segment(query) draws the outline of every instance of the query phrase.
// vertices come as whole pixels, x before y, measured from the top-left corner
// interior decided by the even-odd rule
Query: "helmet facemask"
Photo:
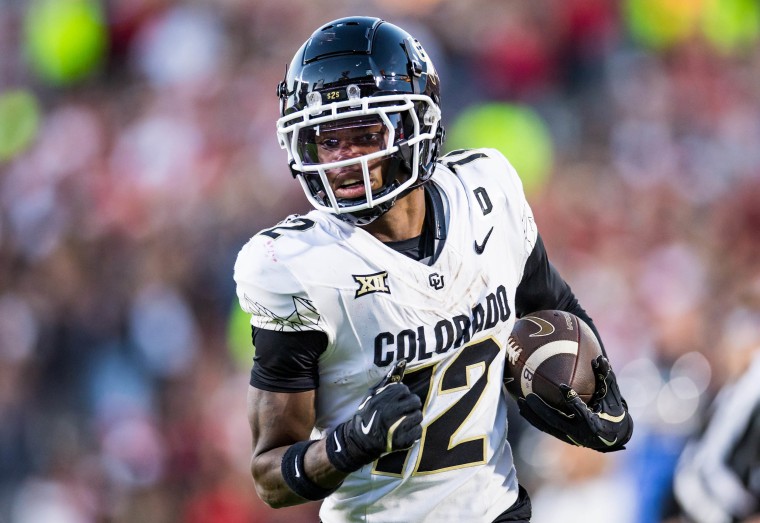
[[[439,136],[440,110],[429,96],[414,94],[395,94],[360,98],[358,85],[346,88],[350,99],[322,105],[322,95],[316,91],[309,93],[307,107],[278,119],[277,125],[280,146],[287,151],[291,169],[300,182],[310,203],[318,209],[335,214],[353,223],[365,225],[388,210],[399,196],[427,180],[433,167],[420,164],[433,140]],[[331,187],[330,176],[364,184],[361,193],[355,186],[350,190]],[[382,181],[370,173],[382,161]],[[350,151],[338,151],[338,144],[346,147],[352,141]]]

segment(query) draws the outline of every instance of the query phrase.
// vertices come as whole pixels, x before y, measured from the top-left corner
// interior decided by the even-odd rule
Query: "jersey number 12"
[[[487,438],[485,434],[467,439],[453,445],[453,440],[479,404],[487,385],[490,365],[499,353],[499,346],[491,337],[462,347],[454,360],[443,373],[438,391],[432,391],[432,377],[436,365],[429,366],[407,372],[402,381],[419,396],[423,405],[427,405],[430,394],[442,395],[468,390],[459,400],[424,427],[420,443],[420,449],[413,475],[430,474],[486,463]],[[401,476],[405,464],[409,456],[409,449],[386,454],[377,460],[373,469],[373,473],[385,475]],[[481,366],[483,374],[471,383],[470,369]]]

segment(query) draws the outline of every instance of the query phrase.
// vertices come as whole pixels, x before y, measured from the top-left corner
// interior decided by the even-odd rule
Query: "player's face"
[[[385,148],[387,139],[387,127],[381,123],[364,123],[330,130],[322,130],[315,139],[319,162],[324,163],[335,162],[353,158],[379,151]],[[336,197],[349,199],[366,197],[365,193],[362,168],[360,164],[355,164],[333,169],[326,171],[327,178]],[[372,191],[377,190],[383,186],[383,168],[387,162],[387,158],[379,158],[368,162],[368,167]]]

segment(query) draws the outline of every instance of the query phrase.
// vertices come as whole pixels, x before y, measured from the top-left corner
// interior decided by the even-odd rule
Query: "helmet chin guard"
[[[328,212],[357,225],[366,225],[389,210],[397,199],[430,179],[443,139],[438,76],[431,62],[419,43],[401,28],[376,18],[352,17],[334,21],[318,29],[296,54],[283,80],[277,88],[282,112],[277,124],[278,143],[287,153],[292,174],[299,180],[309,201],[315,208]],[[349,154],[330,156],[318,144],[330,130],[362,127],[374,126],[374,135],[383,134],[371,147],[361,147]],[[339,197],[330,182],[330,175],[349,172],[353,189],[351,197]],[[382,180],[379,188],[375,168],[382,161]],[[358,194],[358,183],[363,185],[362,195]]]

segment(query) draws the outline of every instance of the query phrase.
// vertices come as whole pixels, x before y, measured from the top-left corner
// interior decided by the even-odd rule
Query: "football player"
[[[319,516],[325,522],[458,522],[529,521],[531,511],[528,493],[519,485],[507,437],[507,405],[503,383],[505,346],[516,317],[540,309],[563,309],[593,324],[563,279],[549,263],[518,175],[505,157],[495,150],[458,150],[439,158],[443,137],[439,77],[420,43],[401,28],[377,18],[355,17],[337,20],[317,29],[296,54],[277,90],[282,110],[276,129],[293,174],[316,209],[259,232],[241,249],[234,269],[240,305],[252,315],[254,358],[247,401],[254,446],[251,467],[258,495],[274,508],[324,499]],[[534,425],[566,441],[604,451],[621,450],[631,435],[632,423],[605,357],[593,362],[598,378],[597,395],[589,405],[568,393],[568,414],[552,409],[535,396],[520,404],[521,411]]]
[[[674,476],[674,497],[681,514],[688,521],[696,523],[722,523],[738,521],[750,523],[760,523],[760,389],[757,384],[760,379],[760,352],[753,346],[755,354],[747,369],[739,376],[724,385],[711,406],[711,414],[702,433],[695,436],[686,446],[679,460]]]

